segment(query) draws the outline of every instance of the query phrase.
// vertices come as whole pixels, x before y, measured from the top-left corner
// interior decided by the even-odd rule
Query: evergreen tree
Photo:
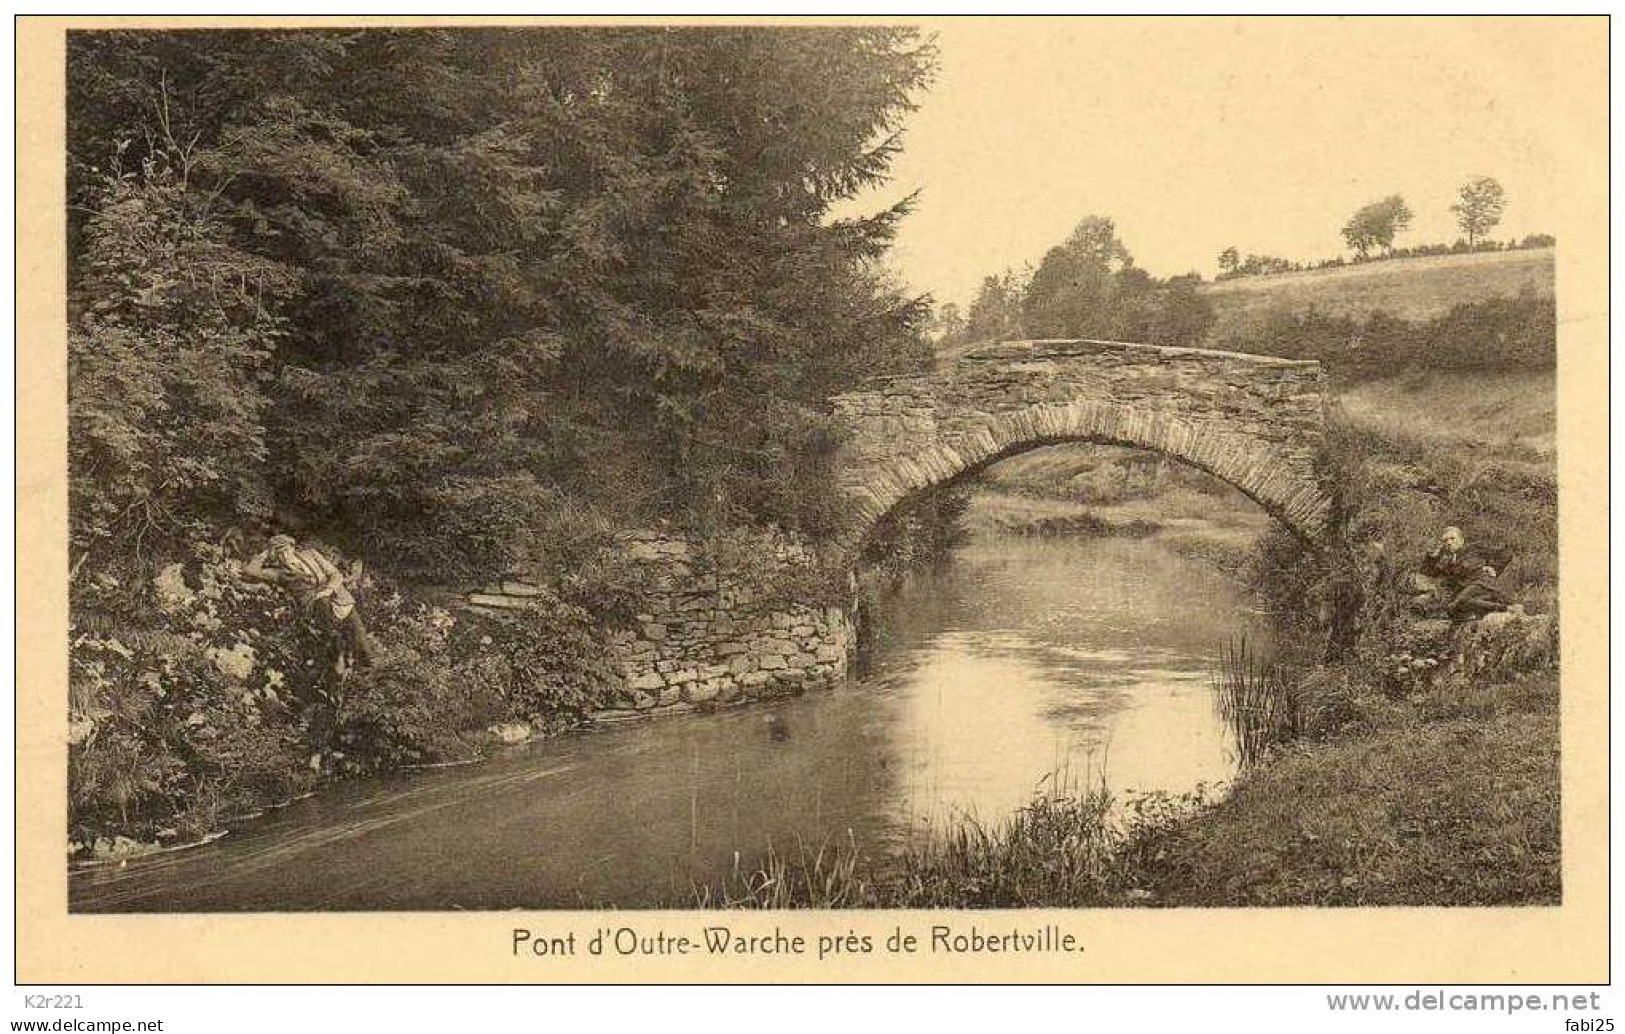
[[[81,216],[71,226],[72,277],[83,279],[106,207],[97,172],[119,150],[140,169],[173,138],[195,151],[181,193],[207,201],[219,244],[283,272],[276,295],[258,294],[278,330],[250,377],[264,395],[261,474],[284,509],[401,567],[435,575],[468,574],[522,558],[561,514],[600,513],[615,521],[773,522],[817,534],[832,526],[836,503],[819,473],[837,442],[826,399],[864,376],[924,361],[927,303],[904,295],[878,267],[908,203],[863,219],[830,219],[830,207],[884,178],[900,143],[901,121],[932,72],[933,51],[909,29],[611,29],[79,32],[70,37],[70,194]]]

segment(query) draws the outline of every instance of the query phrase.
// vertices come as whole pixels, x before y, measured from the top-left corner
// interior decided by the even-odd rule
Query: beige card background
[[[1515,51],[1497,49],[1482,74],[1529,84],[1528,128],[1555,156],[1549,187],[1556,209],[1559,352],[1558,399],[1562,628],[1563,905],[1506,909],[1071,910],[963,913],[831,912],[824,913],[552,912],[414,914],[69,916],[66,905],[65,831],[67,617],[64,254],[64,34],[70,27],[272,25],[268,19],[20,19],[17,29],[18,276],[17,979],[23,983],[228,982],[561,982],[872,981],[1569,983],[1607,981],[1608,673],[1607,669],[1608,23],[1604,17],[1503,21],[1430,19],[1427,32],[1459,33],[1466,54],[1490,31],[1522,41]],[[511,953],[514,927],[584,940],[603,927],[694,936],[714,922],[743,933],[870,934],[876,953],[832,958],[668,956],[537,958]],[[895,927],[924,936],[933,923],[996,932],[1054,924],[1077,937],[1086,950],[1070,954],[891,955],[878,949]],[[1348,58],[1338,19],[1294,20],[1304,51]],[[1413,22],[1387,18],[1359,33],[1367,45],[1418,31]],[[454,19],[306,19],[291,23],[329,26]],[[1022,32],[1054,32],[1044,19],[1023,19]],[[1203,19],[1221,47],[1225,19]],[[1193,173],[1189,190],[1225,190]],[[1169,161],[1179,161],[1177,140],[1167,141]]]

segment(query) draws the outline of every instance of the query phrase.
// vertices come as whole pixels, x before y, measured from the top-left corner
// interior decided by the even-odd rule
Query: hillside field
[[[1200,292],[1214,304],[1217,320],[1208,337],[1216,342],[1243,331],[1255,320],[1273,310],[1302,311],[1313,307],[1328,314],[1362,317],[1380,309],[1403,319],[1420,320],[1440,315],[1455,305],[1501,295],[1515,295],[1527,287],[1547,296],[1555,291],[1555,248],[1386,260],[1345,267],[1228,280],[1203,285]]]

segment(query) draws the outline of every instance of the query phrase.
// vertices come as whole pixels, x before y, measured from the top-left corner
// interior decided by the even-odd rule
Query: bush
[[[1425,321],[1407,321],[1378,309],[1364,318],[1329,314],[1316,309],[1270,311],[1258,326],[1217,343],[1228,350],[1321,361],[1334,380],[1344,383],[1422,371],[1487,371],[1552,369],[1556,360],[1555,299],[1527,289],[1515,296],[1502,296],[1453,306],[1447,313]]]
[[[410,649],[394,649],[375,666],[356,670],[347,681],[333,715],[330,753],[336,770],[346,773],[363,773],[471,756],[473,744],[461,734],[505,717],[505,707],[487,681],[457,678],[445,665]]]
[[[454,678],[485,685],[506,715],[526,720],[541,730],[554,730],[581,722],[592,711],[607,705],[620,687],[623,675],[605,647],[605,635],[583,610],[550,598],[533,611],[513,616],[466,616],[452,649]]]

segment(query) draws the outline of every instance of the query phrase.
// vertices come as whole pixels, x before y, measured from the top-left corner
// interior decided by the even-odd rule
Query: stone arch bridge
[[[834,560],[852,561],[878,519],[910,498],[1028,448],[1073,441],[1135,446],[1175,457],[1234,484],[1301,537],[1314,543],[1326,533],[1331,504],[1318,479],[1317,463],[1325,438],[1325,387],[1319,364],[1231,353],[1093,341],[1023,341],[980,348],[919,375],[881,379],[835,400],[852,432],[835,473],[851,505]],[[635,626],[617,632],[611,649],[626,674],[624,688],[600,718],[635,717],[719,706],[789,693],[841,678],[856,639],[852,609],[817,600],[787,600],[759,590],[760,576],[809,567],[820,560],[805,542],[775,535],[734,562],[694,539],[652,532],[628,538],[628,556],[649,574]],[[470,608],[492,612],[529,610],[543,593],[517,573],[467,595]]]
[[[920,374],[883,378],[833,400],[851,434],[838,463],[837,479],[850,505],[840,544],[857,550],[883,515],[921,493],[1027,449],[1066,442],[1088,442],[1144,448],[1184,461],[1238,488],[1298,536],[1314,545],[1327,530],[1332,505],[1316,467],[1325,442],[1325,385],[1320,363],[1210,350],[1087,340],[1012,341],[976,349]]]

